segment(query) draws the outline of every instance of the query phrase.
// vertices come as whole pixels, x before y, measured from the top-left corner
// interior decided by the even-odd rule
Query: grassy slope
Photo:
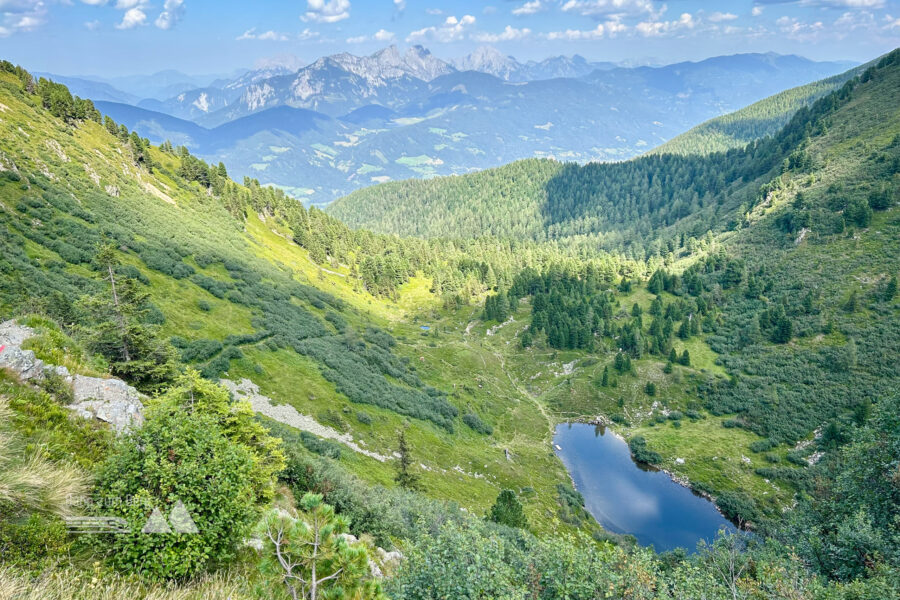
[[[479,436],[460,424],[453,435],[424,422],[414,421],[408,433],[429,494],[454,500],[479,513],[487,509],[500,489],[531,487],[537,491],[525,500],[530,519],[540,531],[564,527],[555,516],[556,484],[567,480],[563,467],[549,448],[552,426],[561,420],[624,412],[632,423],[622,433],[641,433],[663,456],[663,466],[717,490],[746,489],[774,513],[790,499],[790,488],[776,489],[752,471],[764,458],[749,448],[759,437],[744,430],[721,428],[722,418],[709,416],[676,429],[669,423],[652,425],[652,406],[681,410],[696,400],[692,391],[701,378],[726,374],[716,356],[699,338],[688,341],[695,368],[678,367],[672,375],[662,373],[663,363],[651,358],[636,362],[636,376],[619,377],[615,388],[601,388],[595,383],[613,353],[557,352],[549,349],[517,350],[515,337],[529,320],[527,302],[517,310],[516,321],[487,336],[488,325],[476,321],[479,310],[470,307],[447,313],[428,291],[429,281],[419,276],[403,287],[396,304],[361,292],[347,273],[314,265],[306,252],[285,238],[282,224],[253,214],[239,227],[197,187],[184,186],[166,177],[138,172],[120,153],[121,149],[101,128],[89,123],[72,130],[2,89],[2,151],[24,171],[53,173],[59,188],[137,219],[149,234],[153,224],[164,224],[177,234],[198,236],[211,246],[289,268],[294,280],[315,286],[347,302],[344,317],[356,328],[372,323],[386,328],[398,338],[397,352],[411,359],[424,381],[448,392],[462,414],[473,408],[495,427],[493,436]],[[321,375],[317,363],[290,350],[271,351],[261,345],[243,348],[245,358],[233,361],[228,375],[254,379],[269,396],[348,430],[374,450],[388,454],[405,419],[390,411],[352,403]],[[126,255],[151,280],[150,293],[167,318],[166,333],[220,339],[226,334],[251,331],[252,309],[216,298],[187,280],[176,280],[147,268],[137,256]],[[813,192],[848,175],[862,176],[852,161],[843,160],[847,150],[869,137],[881,144],[895,126],[881,132],[870,116],[891,106],[867,106],[858,120],[871,130],[847,132],[834,128],[815,146],[826,160]],[[884,273],[896,260],[895,235],[881,236],[882,227],[896,226],[895,210],[877,216],[872,228],[857,239],[826,240],[830,247],[853,256],[854,274],[861,279],[872,275],[864,259],[874,251],[882,257],[876,273]],[[771,246],[772,228],[768,224],[789,201],[789,193],[752,216],[766,223],[724,236],[722,242],[735,252],[755,256]],[[786,268],[796,264],[800,270],[821,259],[823,247],[814,245],[815,232],[808,243],[766,254]],[[391,485],[391,467],[347,451],[342,461],[351,469],[370,480]],[[26,190],[8,183],[0,188],[0,210],[9,212]],[[619,301],[624,308],[636,301],[646,309],[652,297],[640,286]],[[43,264],[59,258],[47,247],[27,242],[28,253]],[[83,192],[117,184],[123,192],[120,199]],[[144,191],[134,182],[141,179],[172,198],[174,204]],[[219,265],[197,270],[222,280],[230,277]],[[155,151],[154,159],[174,171],[176,158]],[[642,390],[647,379],[658,382],[658,395],[651,399]],[[371,426],[358,423],[355,413],[362,410],[375,417]],[[834,305],[847,288],[840,283],[827,296]],[[90,276],[85,266],[68,266],[68,270]],[[91,170],[102,177],[99,188],[88,176]],[[212,311],[199,310],[198,299],[211,303]],[[563,365],[574,361],[574,372],[564,376]],[[57,141],[66,159],[47,141]],[[426,335],[418,325],[428,323],[432,329]],[[686,459],[685,465],[674,465],[677,457]]]
[[[752,270],[764,265],[776,281],[768,300],[774,302],[783,296],[797,300],[805,290],[818,290],[821,296],[821,318],[836,324],[835,334],[803,336],[784,346],[761,343],[749,357],[754,369],[775,369],[801,355],[805,361],[827,347],[842,348],[852,335],[868,357],[877,355],[879,345],[891,355],[890,341],[873,334],[896,326],[897,310],[863,307],[857,314],[847,314],[841,309],[853,289],[868,298],[882,281],[897,272],[900,253],[896,208],[876,214],[868,229],[850,228],[847,233],[834,235],[814,224],[802,243],[778,230],[776,222],[802,190],[811,205],[825,211],[843,196],[866,199],[870,191],[884,185],[899,187],[896,174],[892,183],[878,161],[900,131],[896,101],[898,76],[896,67],[888,67],[882,80],[861,85],[852,102],[828,118],[826,134],[812,138],[807,151],[813,156],[813,169],[788,171],[783,178],[785,186],[746,215],[747,227],[721,234],[715,243],[732,255],[744,257]],[[483,336],[484,326],[473,327],[468,343],[489,348],[516,382],[516,389],[535,398],[555,420],[624,412],[617,404],[622,397],[625,413],[633,423],[623,431],[643,435],[664,457],[664,467],[718,490],[747,490],[773,515],[792,495],[787,482],[769,483],[753,471],[771,460],[782,462],[790,448],[782,444],[767,454],[751,452],[750,445],[761,438],[745,430],[723,428],[721,417],[710,417],[675,428],[670,424],[655,425],[646,416],[653,402],[641,391],[647,378],[656,381],[660,390],[656,399],[663,407],[682,408],[694,399],[691,390],[704,374],[745,376],[734,357],[719,357],[700,340],[691,340],[689,349],[697,371],[681,369],[668,378],[662,374],[662,363],[646,360],[636,364],[637,378],[622,377],[614,390],[593,385],[612,356],[597,356],[599,362],[582,369],[578,365],[590,362],[584,354],[535,350],[513,352],[514,334],[527,324],[527,307],[518,312],[516,322],[490,338]],[[399,219],[404,193],[424,193],[437,214],[466,204],[465,190],[479,175],[466,182],[413,182],[391,188],[384,186],[372,190],[383,204],[368,205],[356,213],[350,200],[337,203],[332,213],[364,223],[388,202],[387,224]],[[847,397],[845,404],[822,407],[816,425],[841,414],[869,389],[878,394],[891,381],[884,358],[851,368],[849,376],[841,376]],[[720,210],[741,217],[765,179],[732,186],[723,197]],[[777,406],[778,389],[803,393],[803,384],[780,372],[767,377],[746,377],[775,395],[775,410],[790,410],[789,405]],[[789,107],[800,97],[805,104],[810,97],[788,93],[768,107],[754,107],[743,116]],[[547,374],[574,360],[580,361],[571,377],[558,377]],[[636,300],[647,308],[651,296],[638,287],[633,298],[622,298],[624,307]],[[804,409],[816,420],[816,398],[806,394]],[[826,82],[805,90],[814,96],[836,82]],[[504,190],[496,190],[495,202],[509,200]],[[470,192],[489,197],[491,192],[476,186]],[[443,190],[461,194],[443,202]],[[459,315],[448,317],[449,324],[458,327]],[[488,186],[493,178],[481,174],[480,182]],[[685,465],[674,465],[675,457],[686,458]],[[688,264],[679,259],[676,271]]]
[[[517,440],[545,440],[551,427],[534,404],[520,402],[511,383],[495,360],[483,350],[424,339],[410,312],[438,306],[424,279],[415,278],[405,286],[397,305],[359,291],[346,273],[335,274],[312,263],[307,252],[283,237],[280,225],[251,214],[245,224],[238,224],[199,187],[183,185],[160,173],[150,174],[131,165],[126,149],[93,122],[70,128],[7,87],[0,85],[0,149],[22,175],[47,173],[53,189],[75,197],[87,209],[120,216],[116,221],[132,229],[137,239],[150,238],[164,232],[176,239],[188,237],[227,256],[255,257],[268,264],[290,268],[295,280],[311,284],[347,302],[342,315],[359,330],[370,324],[386,327],[400,340],[399,352],[413,360],[426,382],[453,393],[455,383],[468,381],[476,371],[484,384],[450,396],[463,415],[473,405],[496,427],[493,437],[476,434],[458,421],[454,435],[423,421],[413,420],[408,435],[429,495],[454,500],[479,514],[487,510],[501,488],[533,487],[538,490],[528,508],[536,527],[546,530],[561,526],[555,519],[556,483],[566,480],[564,470],[547,445],[521,443],[514,462],[506,461],[503,450]],[[272,351],[260,344],[242,347],[245,358],[233,361],[228,376],[253,378],[276,402],[286,402],[322,420],[332,419],[334,425],[352,430],[355,437],[382,454],[390,454],[396,446],[396,433],[408,419],[392,412],[369,405],[354,405],[320,374],[318,363],[289,349]],[[188,279],[176,279],[149,268],[130,251],[122,257],[149,278],[151,299],[167,316],[163,331],[190,339],[223,339],[226,335],[253,331],[254,309],[217,298]],[[67,264],[49,247],[14,237],[42,269],[63,267],[68,274],[94,278],[87,266]],[[0,210],[12,236],[23,226],[13,212],[19,200],[33,192],[18,182],[0,185]],[[392,485],[393,467],[346,451],[344,460],[350,468],[369,480]],[[217,263],[201,270],[191,256],[185,260],[205,275],[227,281],[231,276]],[[178,158],[153,150],[153,159],[174,173]],[[371,425],[361,425],[354,415],[361,410],[375,418]],[[105,186],[119,187],[119,198],[104,193]],[[147,192],[140,182],[161,192],[166,197]],[[307,304],[306,309],[321,317],[325,312]],[[201,310],[199,300],[209,303],[211,311]]]

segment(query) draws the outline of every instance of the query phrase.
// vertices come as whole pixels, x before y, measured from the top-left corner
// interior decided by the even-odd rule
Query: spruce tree
[[[419,475],[412,471],[413,459],[405,435],[405,429],[400,429],[398,436],[398,449],[399,457],[396,464],[397,472],[395,476],[395,482],[401,487],[408,490],[421,490],[421,485]]]
[[[143,391],[154,391],[172,379],[176,373],[176,358],[174,348],[158,334],[158,327],[146,322],[149,305],[149,294],[141,289],[138,281],[118,274],[119,261],[114,247],[108,243],[99,249],[94,262],[108,286],[107,291],[80,300],[81,309],[87,314],[89,326],[83,327],[83,332],[89,348],[109,360],[112,373],[123,377]]]
[[[528,524],[521,504],[513,490],[506,489],[500,492],[488,516],[489,520],[499,524],[517,528],[526,528]]]

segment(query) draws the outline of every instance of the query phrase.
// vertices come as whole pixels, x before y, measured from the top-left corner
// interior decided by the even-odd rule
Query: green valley
[[[156,147],[57,85],[4,61],[0,66],[0,321],[32,337],[7,344],[76,376],[122,379],[142,394],[144,425],[118,437],[104,424],[70,415],[71,385],[57,371],[29,380],[13,368],[0,371],[0,597],[294,598],[311,564],[336,582],[321,598],[887,598],[900,591],[898,445],[900,214],[900,50],[866,68],[793,91],[704,126],[655,154],[620,163],[577,165],[534,159],[468,175],[382,184],[354,192],[322,212],[253,179],[231,180],[224,164],[210,165],[168,142]],[[555,426],[570,421],[598,423],[628,441],[636,460],[656,466],[717,504],[723,515],[756,535],[724,535],[689,556],[681,551],[658,554],[604,528],[591,516],[552,444]],[[200,534],[74,536],[66,533],[70,497],[140,499],[114,509],[131,525],[152,517],[153,502],[198,515]]]

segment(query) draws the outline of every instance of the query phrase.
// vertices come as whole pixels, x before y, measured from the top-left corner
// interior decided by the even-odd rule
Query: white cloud
[[[564,12],[576,12],[584,16],[618,16],[647,14],[660,15],[667,9],[662,5],[658,12],[651,0],[566,0],[561,7]]]
[[[692,29],[696,26],[697,22],[690,13],[682,13],[679,19],[671,21],[648,21],[638,23],[635,27],[637,32],[646,37],[656,37],[686,29]]]
[[[738,18],[736,14],[730,13],[725,13],[716,11],[710,14],[707,18],[710,22],[716,23],[734,20]]]
[[[379,29],[373,36],[376,41],[380,41],[384,42],[393,41],[396,37],[394,33],[383,29]]]
[[[507,25],[501,33],[480,33],[473,36],[476,41],[488,43],[492,43],[504,41],[508,41],[521,40],[530,37],[532,32],[529,28],[522,28],[520,29]]]
[[[565,40],[574,41],[598,39],[602,38],[606,33],[606,27],[602,24],[598,24],[596,28],[592,30],[578,30],[570,29],[563,31],[550,32],[545,35],[548,40]]]
[[[395,8],[399,11],[401,11],[405,10],[406,6],[406,1],[404,0],[393,0]]]
[[[184,13],[184,0],[165,0],[163,10],[159,15],[155,21],[156,28],[167,30],[173,27],[182,17]]]
[[[312,30],[310,28],[306,28],[297,35],[297,39],[300,41],[308,41],[320,38],[320,32]]]
[[[98,20],[93,20],[84,23],[84,27],[90,31],[94,31],[100,28],[101,24],[102,23]]]
[[[115,7],[116,9],[126,11],[132,8],[140,7],[144,3],[140,0],[117,0]]]
[[[257,35],[257,39],[265,41],[288,41],[288,35],[270,30]]]
[[[793,17],[783,16],[776,20],[776,25],[780,32],[795,40],[802,41],[812,41],[817,39],[824,30],[824,24],[820,21],[809,23],[803,22]]]
[[[756,17],[761,16],[764,10],[765,9],[761,6],[754,6],[751,11],[752,16]]]
[[[887,14],[889,15],[885,15],[885,20],[887,24],[885,25],[884,29],[889,29],[900,28],[900,18],[895,18],[891,15]]]
[[[251,28],[236,38],[237,41],[250,40],[273,41],[288,41],[290,37],[286,34],[277,32],[273,30],[269,30],[261,33],[257,33],[255,28]]]
[[[347,43],[354,44],[364,43],[369,41],[390,42],[394,41],[396,39],[396,35],[392,32],[382,29],[370,36],[364,35],[347,38]]]
[[[128,10],[124,13],[122,21],[115,27],[119,29],[131,29],[145,24],[147,16],[145,12],[139,8],[135,7]]]
[[[425,12],[430,15],[435,16],[444,14],[442,10],[438,8],[427,8]]]
[[[44,24],[46,20],[47,11],[45,3],[39,0],[0,0],[0,37],[6,37],[19,32],[29,32]]]
[[[531,15],[537,13],[546,9],[546,7],[541,0],[532,0],[525,3],[520,7],[513,9],[512,14],[518,16]]]
[[[463,38],[467,30],[476,22],[476,18],[471,15],[465,15],[459,19],[452,15],[447,17],[441,26],[433,26],[414,31],[409,34],[405,40],[409,43],[419,41],[432,41],[445,43],[459,40]]]
[[[837,7],[850,8],[869,8],[867,9],[883,8],[886,4],[885,0],[824,0],[824,3]]]
[[[307,12],[301,18],[301,20],[325,23],[334,23],[349,18],[351,5],[349,0],[307,0]]]

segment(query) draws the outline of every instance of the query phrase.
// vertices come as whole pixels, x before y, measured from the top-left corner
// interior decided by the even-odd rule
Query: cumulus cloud
[[[761,16],[764,10],[765,9],[761,6],[754,6],[751,11],[752,16],[756,17]]]
[[[569,29],[564,31],[548,32],[545,37],[549,40],[563,40],[574,41],[600,39],[606,34],[606,27],[602,24],[598,24],[596,28],[592,30],[581,30]]]
[[[121,22],[115,27],[118,29],[130,29],[146,24],[147,14],[140,8],[136,7],[127,10],[124,14]]]
[[[797,4],[805,6],[826,7],[845,9],[876,9],[885,7],[887,3],[886,0],[755,0],[757,5],[774,4]]]
[[[256,32],[256,28],[251,28],[236,38],[237,41],[250,40],[273,41],[288,41],[289,37],[287,34],[281,33],[271,30],[259,33]]]
[[[529,28],[517,28],[507,25],[501,33],[480,33],[473,36],[476,41],[490,43],[505,41],[510,41],[521,40],[530,37],[532,32]]]
[[[306,28],[297,35],[297,39],[300,41],[309,41],[320,38],[321,35],[320,32],[312,30],[310,28]]]
[[[182,17],[184,13],[184,0],[165,0],[163,10],[159,15],[155,21],[156,27],[165,30],[171,29]]]
[[[542,11],[546,9],[546,7],[541,0],[531,0],[512,10],[512,14],[518,16],[531,15]]]
[[[384,42],[393,41],[396,37],[394,33],[383,29],[379,29],[373,36],[376,41],[380,41]]]
[[[716,23],[734,20],[738,18],[736,14],[719,12],[718,11],[710,14],[707,18],[710,22]]]
[[[41,25],[46,21],[47,8],[44,2],[37,0],[0,0],[0,37],[6,37],[18,32],[32,31]]]
[[[409,34],[406,39],[408,43],[420,41],[431,41],[444,43],[456,41],[462,39],[466,33],[476,21],[475,17],[467,14],[458,19],[454,16],[448,16],[442,25],[438,26],[431,26],[414,31]]]
[[[399,11],[401,11],[405,10],[406,6],[406,1],[404,0],[393,0],[395,8]]]
[[[696,26],[697,22],[690,13],[683,13],[677,20],[669,21],[647,21],[638,23],[634,28],[637,32],[646,37],[656,37],[688,29],[692,29]]]
[[[349,0],[307,0],[307,12],[301,18],[301,20],[325,23],[334,23],[349,18],[351,5]]]
[[[658,11],[651,0],[566,0],[562,5],[562,11],[567,12],[574,12],[584,16],[591,16],[595,17],[637,15],[646,14],[657,15],[662,13],[665,9],[665,4]]]
[[[347,43],[356,44],[370,41],[391,42],[396,39],[396,35],[392,32],[382,29],[381,29],[370,36],[364,35],[346,38]]]
[[[800,41],[811,41],[817,39],[824,30],[824,24],[820,21],[809,23],[801,21],[793,17],[783,16],[776,20],[776,25],[781,33],[792,39]]]

